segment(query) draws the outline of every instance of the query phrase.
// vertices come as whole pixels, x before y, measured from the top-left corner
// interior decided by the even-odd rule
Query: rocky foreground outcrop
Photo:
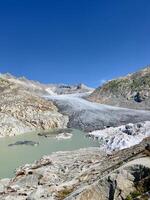
[[[24,133],[26,132],[38,130],[43,130],[53,128],[63,128],[67,126],[68,118],[67,116],[63,116],[63,115],[59,113],[57,107],[51,102],[44,99],[32,92],[25,89],[19,85],[15,83],[9,81],[8,79],[1,77],[0,80],[0,92],[1,96],[0,101],[0,137],[5,136],[11,136]]]
[[[130,108],[141,109],[146,110],[150,110],[150,65],[146,68],[142,69],[142,70],[132,74],[127,75],[127,76],[116,79],[109,81],[95,90],[88,98],[88,100],[104,104],[106,104],[123,107]]]
[[[107,155],[96,148],[81,149],[76,151],[68,152],[57,152],[49,156],[45,156],[39,160],[32,164],[21,167],[16,171],[16,176],[12,179],[4,179],[0,180],[0,200],[7,200],[60,200],[64,199],[69,200],[120,200],[139,199],[148,199],[150,188],[150,138],[147,138],[139,144],[128,149],[126,149]]]

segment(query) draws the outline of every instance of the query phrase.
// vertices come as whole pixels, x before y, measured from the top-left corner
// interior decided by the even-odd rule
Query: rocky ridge
[[[123,107],[129,108],[136,109],[150,110],[150,66],[147,67],[135,73],[127,75],[127,76],[112,80],[107,82],[103,85],[96,89],[88,98],[88,100],[104,104],[106,104]]]
[[[1,94],[0,103],[0,136],[11,136],[37,130],[43,130],[53,128],[63,128],[67,126],[68,118],[67,116],[63,116],[63,115],[59,113],[57,108],[52,102],[48,101],[47,101],[34,93],[30,91],[25,90],[24,87],[20,87],[18,84],[11,82],[7,79],[1,77],[0,80],[0,90]]]
[[[45,95],[50,95],[59,94],[57,95],[65,94],[82,93],[91,91],[92,93],[93,89],[85,85],[80,83],[80,84],[73,85],[61,84],[43,84],[37,81],[30,80],[24,77],[20,77],[18,78],[8,73],[6,74],[1,74],[1,76],[0,77],[6,80],[7,80],[12,83],[17,85],[25,90],[40,96]]]

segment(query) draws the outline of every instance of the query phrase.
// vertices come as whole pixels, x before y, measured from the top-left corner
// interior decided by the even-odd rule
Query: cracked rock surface
[[[38,130],[43,130],[53,128],[63,128],[67,126],[68,121],[68,117],[63,115],[59,113],[57,108],[53,103],[42,98],[38,96],[34,93],[32,93],[28,91],[16,84],[11,82],[8,80],[0,77],[0,91],[1,95],[0,102],[0,137],[7,136],[12,136],[20,134],[27,132]]]

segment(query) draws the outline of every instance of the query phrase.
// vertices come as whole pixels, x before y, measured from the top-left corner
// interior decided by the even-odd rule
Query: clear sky
[[[0,73],[9,72],[17,76],[25,76],[31,79],[38,80],[45,83],[77,83],[82,82],[95,87],[99,85],[105,80],[120,76],[135,71],[144,66],[150,63],[150,0],[0,0]]]

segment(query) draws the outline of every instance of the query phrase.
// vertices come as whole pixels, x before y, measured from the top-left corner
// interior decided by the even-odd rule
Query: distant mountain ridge
[[[1,74],[0,77],[4,79],[9,80],[9,82],[11,82],[18,85],[18,86],[23,87],[27,90],[31,92],[33,92],[40,95],[47,94],[47,95],[60,94],[64,94],[81,93],[88,92],[93,90],[93,88],[91,88],[81,83],[75,85],[61,84],[44,84],[37,81],[29,80],[27,78],[23,77],[18,77],[18,78],[8,73],[4,74]]]
[[[92,93],[89,95],[88,100],[104,104],[107,104],[115,106],[138,109],[150,110],[150,65],[145,68],[139,71],[132,74],[128,74],[127,76],[112,80],[99,87]]]

